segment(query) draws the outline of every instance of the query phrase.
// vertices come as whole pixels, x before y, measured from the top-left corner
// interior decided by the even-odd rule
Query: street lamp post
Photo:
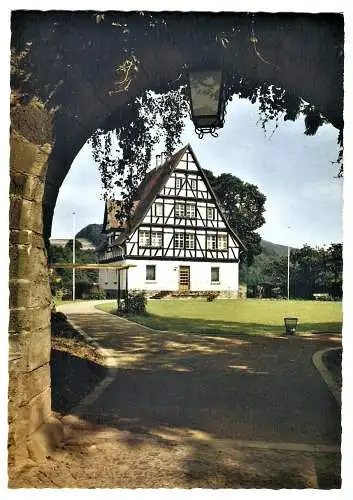
[[[75,214],[76,216],[75,212],[72,212],[73,220],[73,240],[72,261],[74,265],[75,263]],[[73,266],[72,273],[72,300],[75,301],[75,269]]]
[[[290,296],[290,248],[288,245],[287,250],[287,300],[289,300]]]
[[[290,247],[288,243],[287,248],[287,300],[291,299],[290,298]],[[289,225],[287,228],[288,229],[288,233],[291,228]]]

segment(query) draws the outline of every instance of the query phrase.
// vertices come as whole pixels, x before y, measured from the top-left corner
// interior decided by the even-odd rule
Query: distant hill
[[[276,255],[280,257],[287,256],[287,247],[286,245],[278,244],[265,240],[261,239],[261,246],[263,250],[263,253],[272,256]],[[291,249],[295,249],[296,251],[296,248],[291,247]]]
[[[91,242],[96,248],[100,246],[106,239],[106,235],[101,232],[102,230],[102,224],[89,224],[83,228],[76,234],[76,238],[83,238]]]

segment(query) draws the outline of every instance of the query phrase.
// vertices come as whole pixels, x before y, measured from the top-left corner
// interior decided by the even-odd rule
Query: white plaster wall
[[[142,260],[132,260],[126,262],[135,264],[137,267],[129,269],[129,289],[160,290],[178,291],[179,287],[179,266],[190,266],[190,287],[191,291],[211,290],[220,291],[231,291],[233,292],[238,290],[238,263],[232,263],[191,262],[183,261],[164,261]],[[146,265],[156,265],[156,281],[146,281]],[[211,283],[211,267],[220,267],[220,283]]]

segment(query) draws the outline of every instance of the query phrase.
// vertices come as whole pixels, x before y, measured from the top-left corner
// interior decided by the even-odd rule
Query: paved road
[[[148,434],[163,429],[175,434],[186,431],[208,434],[213,438],[320,445],[340,444],[340,410],[335,400],[312,363],[312,355],[316,350],[339,346],[339,339],[328,335],[304,338],[292,337],[271,338],[234,335],[219,336],[156,332],[109,314],[96,310],[93,302],[79,302],[59,308],[78,326],[109,351],[117,368],[116,377],[91,405],[85,408],[83,416],[92,422],[102,422],[121,430],[127,429]]]

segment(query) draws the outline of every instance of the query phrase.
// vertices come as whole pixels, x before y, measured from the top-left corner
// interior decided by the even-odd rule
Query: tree
[[[98,282],[98,270],[76,270],[75,277],[77,296],[80,296],[80,292],[85,291],[94,283]],[[49,262],[58,264],[63,263],[72,263],[72,240],[70,240],[65,247],[54,246],[50,246],[49,258]],[[54,291],[59,288],[71,291],[72,287],[72,270],[64,268],[56,268],[55,279],[60,278],[60,281],[55,281],[55,290],[54,290],[52,285],[52,291]],[[81,245],[78,241],[80,247],[76,246],[75,260],[77,264],[92,263],[97,262],[97,253],[93,250],[81,250]]]
[[[258,104],[261,124],[265,129],[269,120],[274,120],[277,128],[280,115],[286,120],[294,120],[302,113],[305,117],[305,133],[312,136],[328,119],[340,132],[338,141],[341,148],[343,140],[343,16],[339,14],[300,14],[228,13],[104,12],[53,12],[15,11],[12,16],[11,67],[13,113],[13,123],[23,122],[23,106],[34,98],[57,116],[56,125],[64,128],[64,135],[70,135],[66,127],[86,123],[90,132],[94,158],[98,163],[104,188],[108,191],[115,186],[120,187],[127,215],[139,180],[144,177],[149,166],[154,145],[164,139],[165,152],[170,155],[179,143],[189,105],[188,85],[188,71],[202,60],[209,64],[220,64],[222,68],[226,103],[234,94]],[[106,106],[109,111],[104,120],[100,116]],[[113,148],[112,135],[116,136],[118,147]],[[83,81],[86,92],[81,92]],[[342,148],[338,156],[342,160]]]
[[[333,244],[327,249],[319,247],[315,248],[305,245],[300,249],[292,251],[290,255],[290,297],[295,298],[312,299],[314,293],[326,293],[335,299],[342,299],[342,271],[343,267],[342,254],[342,244],[338,244]],[[248,283],[253,286],[264,283],[279,287],[283,294],[287,287],[287,268],[288,262],[286,257],[279,257],[273,256],[263,262],[262,266],[255,266],[255,270],[250,272],[250,279]],[[256,265],[259,259],[256,257]]]
[[[329,294],[335,299],[342,299],[342,288],[343,268],[342,247],[342,243],[332,244],[325,252],[323,265],[318,274],[316,281],[318,285],[324,287]]]
[[[263,214],[265,210],[264,205],[267,198],[259,191],[257,186],[244,182],[232,174],[226,173],[216,176],[210,170],[203,170],[212,187],[221,205],[223,212],[231,227],[239,237],[246,247],[246,263],[249,267],[253,263],[254,256],[260,254],[262,250],[260,245],[261,237],[255,232],[266,222]]]
[[[76,239],[75,240],[75,252],[76,252],[82,249],[82,245],[81,242]],[[70,238],[65,247],[71,250],[72,253],[73,245],[73,240],[71,239]]]

